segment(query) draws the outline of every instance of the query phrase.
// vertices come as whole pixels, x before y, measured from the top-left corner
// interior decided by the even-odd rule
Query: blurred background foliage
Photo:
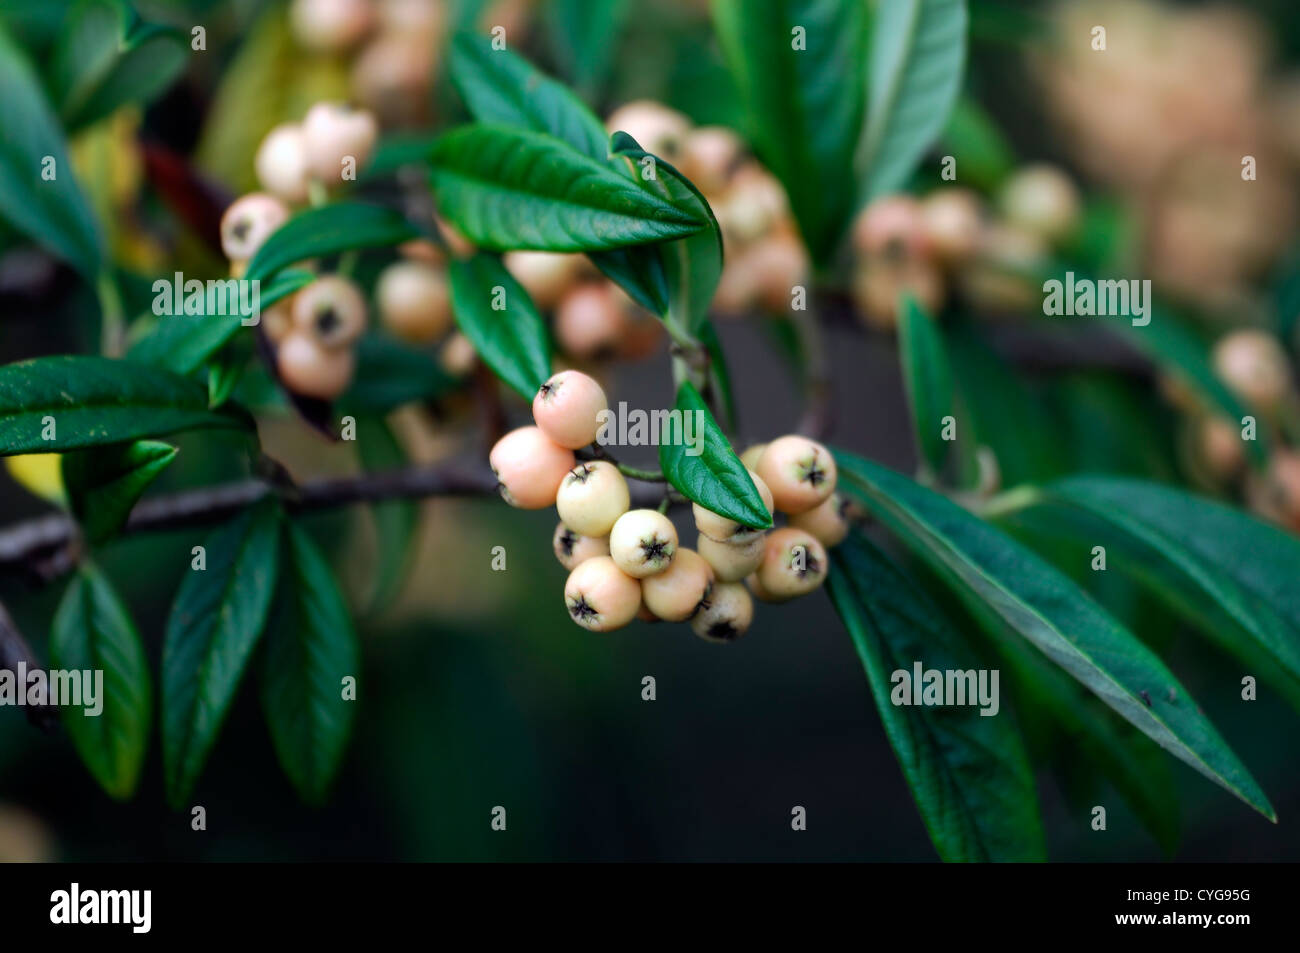
[[[564,572],[547,549],[554,517],[510,510],[492,501],[435,500],[410,508],[356,509],[309,520],[357,606],[364,651],[357,729],[335,794],[323,809],[304,809],[279,771],[251,690],[242,691],[194,798],[209,814],[206,833],[164,807],[156,745],[137,798],[118,805],[90,782],[65,737],[34,731],[17,711],[0,711],[0,859],[794,860],[933,859],[934,855],[872,707],[856,655],[825,598],[765,608],[741,644],[721,649],[666,626],[639,625],[605,638],[574,628],[559,607]],[[939,151],[961,155],[963,182],[990,196],[1016,165],[1045,160],[1070,171],[1089,198],[1071,252],[1094,266],[1152,278],[1206,341],[1238,325],[1277,331],[1294,352],[1297,170],[1300,156],[1300,9],[1287,0],[1245,0],[1227,5],[1116,0],[1065,4],[972,0],[970,61],[963,99]],[[206,29],[207,52],[189,57],[178,80],[146,109],[127,107],[74,133],[71,155],[118,263],[128,315],[146,311],[156,275],[221,276],[226,268],[160,194],[149,170],[148,145],[185,157],[228,198],[256,187],[252,157],[266,132],[322,99],[359,98],[381,113],[387,132],[435,130],[465,117],[442,71],[441,47],[391,29],[346,52],[309,50],[285,2],[137,2],[146,20]],[[1004,486],[1087,470],[1187,481],[1203,492],[1230,494],[1229,485],[1200,471],[1189,416],[1161,396],[1156,375],[1121,346],[1081,347],[1078,339],[981,313],[945,314],[956,375],[980,440],[996,447]],[[508,23],[513,46],[574,86],[600,116],[634,99],[658,99],[700,124],[735,125],[739,107],[703,1],[409,0],[439,7],[439,42],[457,25]],[[1078,580],[1163,655],[1271,796],[1283,823],[1275,828],[1167,758],[1181,804],[1181,859],[1280,860],[1298,855],[1300,737],[1294,714],[1268,692],[1242,705],[1230,661],[1182,627],[1120,574],[1079,572]],[[99,348],[95,292],[0,226],[0,353],[5,361]],[[827,328],[839,409],[835,441],[908,473],[916,466],[892,337],[832,321]],[[1152,860],[1162,855],[1115,792],[1087,775],[1059,781],[1040,771],[1050,856],[1074,860]],[[758,319],[719,322],[741,411],[741,436],[757,440],[792,428],[801,403],[777,323]],[[186,531],[117,541],[100,560],[134,611],[155,665],[167,608],[194,540]],[[320,441],[258,377],[263,444],[297,476],[355,472],[361,464],[353,447]],[[472,410],[461,396],[435,428],[400,413],[389,421],[411,459],[435,459],[479,444]],[[243,475],[240,446],[191,435],[155,489],[162,492]],[[662,346],[649,360],[608,367],[605,389],[634,407],[669,405],[668,355]],[[67,3],[0,0],[0,15],[37,62],[54,46]],[[41,655],[59,590],[4,577],[0,596]],[[393,525],[417,527],[406,580],[375,602],[371,569],[389,547]],[[6,523],[50,508],[10,480],[0,480],[0,510]],[[1248,152],[1259,156],[1260,176],[1251,189],[1221,189],[1213,176]],[[1106,23],[1114,55],[1069,54],[1058,39]],[[1049,732],[1030,738],[1041,763],[1071,763],[1069,741]],[[1088,809],[1099,802],[1111,813],[1106,834],[1088,829]],[[937,186],[937,162],[926,162],[915,189]],[[789,830],[792,806],[808,808],[807,832]],[[507,807],[508,833],[489,829],[493,806]],[[508,571],[489,572],[492,547],[506,547]],[[656,677],[658,700],[641,701],[643,676]]]

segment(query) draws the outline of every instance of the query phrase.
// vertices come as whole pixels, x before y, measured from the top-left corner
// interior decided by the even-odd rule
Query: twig
[[[290,496],[262,479],[250,479],[150,498],[137,505],[122,532],[126,534],[213,525],[231,517],[268,494],[279,493],[286,510],[292,513],[312,512],[358,503],[433,497],[496,497],[498,488],[494,474],[485,466],[457,460],[432,465],[420,464],[400,469],[299,483]],[[42,564],[40,578],[49,581],[72,569],[76,561],[60,557],[76,539],[74,521],[60,513],[19,522],[0,531],[0,572],[22,570],[30,572],[33,565]],[[663,486],[634,481],[631,488],[635,505],[654,506],[663,495]]]
[[[798,338],[805,394],[805,409],[796,428],[797,432],[816,439],[825,439],[833,428],[833,394],[827,358],[820,322],[819,312],[810,308],[791,311],[791,320]]]

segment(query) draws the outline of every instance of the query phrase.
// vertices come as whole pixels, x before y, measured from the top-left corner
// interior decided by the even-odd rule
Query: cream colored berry
[[[849,501],[838,494],[833,494],[811,510],[789,517],[789,526],[808,532],[826,547],[835,547],[847,536],[850,526],[848,519]]]
[[[630,495],[626,480],[614,465],[606,461],[579,462],[564,478],[558,491],[556,504],[561,520],[576,531],[588,536],[604,536],[609,534],[618,518],[628,511]]]
[[[564,592],[566,607],[571,619],[579,625],[593,631],[609,631],[622,627],[636,617],[641,605],[641,588],[637,581],[623,573],[609,556],[596,556],[582,562],[570,573]]]
[[[808,438],[792,435],[782,437],[769,443],[759,460],[757,472],[770,489],[777,510],[793,515],[812,509],[829,497],[834,490],[837,478],[837,469],[833,457],[823,445]]]
[[[1237,395],[1251,405],[1262,410],[1273,410],[1285,397],[1292,388],[1291,370],[1285,352],[1273,336],[1262,331],[1248,329],[1231,332],[1216,343],[1213,352],[1214,369],[1221,380]]]
[[[715,210],[720,226],[741,244],[753,242],[767,234],[789,215],[788,198],[778,179],[756,162],[746,162],[736,171],[722,201]]]
[[[889,332],[896,328],[902,296],[908,294],[929,314],[937,314],[944,304],[947,288],[941,269],[927,258],[895,258],[881,257],[860,262],[852,277],[852,294],[862,320],[867,326]],[[1008,278],[1009,280],[1025,284],[1018,279]]]
[[[646,605],[656,616],[665,621],[680,622],[691,618],[703,606],[713,586],[714,576],[712,568],[697,552],[686,548],[679,548],[670,566],[663,572],[643,578],[641,582],[642,597]]]
[[[726,582],[736,582],[756,571],[763,559],[765,535],[760,534],[747,542],[737,543],[718,542],[703,534],[699,534],[697,541],[697,551],[711,565],[718,580]]]
[[[553,549],[558,560],[565,569],[572,570],[586,560],[600,556],[609,556],[609,543],[608,536],[593,537],[580,534],[561,522],[557,526],[553,536]]]
[[[1219,416],[1206,416],[1200,420],[1197,426],[1197,439],[1200,458],[1209,473],[1219,480],[1228,479],[1240,471],[1245,462],[1245,452],[1240,427],[1229,419]]]
[[[288,389],[300,395],[332,401],[346,391],[353,377],[355,362],[354,353],[348,349],[329,349],[309,334],[295,329],[280,342],[277,349],[277,369],[281,380]]]
[[[502,497],[513,506],[523,509],[539,509],[554,505],[559,487],[568,472],[576,463],[572,452],[553,443],[535,426],[517,428],[500,438],[490,452],[489,461],[497,480]]]
[[[921,224],[929,246],[941,260],[951,265],[963,263],[973,258],[979,248],[983,227],[980,203],[974,192],[960,188],[943,188],[929,195],[921,205]]]
[[[472,343],[463,333],[454,331],[442,345],[439,352],[439,362],[443,369],[453,376],[459,378],[468,376],[474,369],[477,359],[477,354]]]
[[[566,291],[570,289],[579,278],[583,270],[582,255],[525,250],[508,252],[504,257],[504,263],[512,275],[523,287],[537,307],[544,310],[551,310],[556,306]]]
[[[1082,201],[1075,183],[1061,170],[1049,165],[1040,164],[1025,167],[1019,171],[1004,185],[1000,198],[1001,208],[1007,220],[1012,224],[1029,230],[1049,241],[1058,241],[1068,236],[1077,226],[1081,212]]]
[[[542,385],[533,399],[532,410],[535,422],[557,444],[574,450],[593,443],[601,426],[600,414],[608,409],[607,398],[599,383],[588,375],[576,370],[566,370],[555,374]]]
[[[696,635],[709,641],[720,642],[733,642],[747,631],[752,623],[754,608],[752,598],[744,586],[736,581],[715,584],[704,605],[691,621],[692,628]]]
[[[366,303],[360,290],[352,281],[339,275],[326,275],[310,283],[294,296],[292,307],[292,318],[296,330],[311,335],[328,349],[349,348],[364,332],[366,325]]]
[[[785,600],[774,598],[763,586],[758,576],[757,571],[746,577],[744,581],[749,590],[755,598],[768,603],[780,602]]]
[[[851,231],[851,239],[854,248],[860,256],[876,258],[905,258],[923,256],[929,252],[929,244],[924,225],[921,206],[917,199],[904,195],[892,195],[879,198],[868,205],[855,218]]]
[[[628,328],[630,320],[623,300],[612,284],[603,281],[578,284],[566,293],[556,308],[554,329],[557,343],[563,352],[571,357],[584,360],[611,356],[617,352]]]
[[[778,231],[761,239],[745,251],[745,261],[753,276],[756,301],[767,312],[775,314],[788,314],[793,307],[795,288],[806,287],[809,265],[807,254],[802,243],[795,235],[782,231]]]
[[[254,159],[254,167],[258,180],[266,191],[289,203],[299,203],[307,200],[309,173],[309,161],[301,127],[294,123],[286,123],[275,127],[263,138]]]
[[[624,513],[615,523],[610,532],[611,556],[622,570],[633,577],[642,578],[664,572],[671,564],[678,549],[678,535],[672,523],[664,514],[648,509],[637,509]]]
[[[443,268],[420,261],[404,260],[389,264],[378,277],[375,293],[381,320],[386,328],[396,336],[411,343],[427,343],[440,339],[452,326],[451,292],[447,275]]]
[[[731,543],[744,543],[756,538],[762,534],[763,529],[749,527],[727,517],[713,512],[698,503],[693,503],[693,513],[696,526],[700,532],[718,542]],[[761,497],[769,516],[774,512],[774,502],[772,493],[765,482],[756,472],[749,469],[748,473]]]
[[[756,473],[758,460],[767,446],[766,442],[750,445],[738,456],[742,464],[748,468],[752,473]]]
[[[644,150],[675,164],[678,160],[691,124],[686,116],[660,103],[648,100],[639,100],[623,105],[610,115],[605,126],[611,134],[620,130],[632,136]]]
[[[370,0],[293,0],[290,9],[290,23],[294,36],[298,43],[307,49],[318,52],[335,53],[346,50],[359,41],[373,27],[374,11]]]
[[[744,151],[744,146],[740,139],[731,129],[721,126],[708,126],[691,130],[685,138],[682,149],[681,164],[682,172],[706,195],[718,195],[724,191],[736,170]]]
[[[345,181],[353,181],[370,160],[378,134],[378,125],[373,114],[363,109],[356,109],[342,103],[322,102],[313,105],[308,111],[302,123],[302,136],[307,152],[309,169],[312,175],[327,186],[334,187]]]
[[[826,551],[822,544],[808,532],[792,527],[785,527],[772,532],[766,538],[763,560],[757,571],[757,578],[766,596],[774,601],[785,601],[811,592],[824,582],[828,566]]]
[[[262,311],[259,322],[263,332],[269,341],[275,344],[282,342],[294,329],[292,317],[292,304],[294,296],[290,296],[276,302]]]
[[[430,91],[436,60],[435,46],[419,35],[386,32],[376,37],[365,45],[353,62],[351,77],[351,89],[358,102],[374,112],[385,125],[408,127],[429,120],[432,108]]]
[[[282,201],[267,193],[251,193],[241,197],[231,204],[222,217],[220,231],[223,253],[232,261],[248,261],[271,234],[275,232],[289,217],[290,211]]]

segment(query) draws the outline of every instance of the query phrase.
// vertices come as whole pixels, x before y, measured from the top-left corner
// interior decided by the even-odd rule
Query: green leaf
[[[398,245],[419,236],[419,232],[399,210],[357,202],[338,202],[333,204],[307,209],[294,216],[269,237],[250,260],[245,276],[246,280],[266,280],[287,266],[308,259],[338,254],[353,249]]]
[[[668,292],[669,310],[695,336],[708,321],[708,310],[721,276],[723,265],[723,241],[720,227],[704,196],[673,165],[649,154],[627,133],[615,132],[611,144],[612,154],[623,157],[631,163],[631,173],[643,187],[679,207],[686,209],[708,222],[707,226],[692,236],[643,248],[629,249],[629,255],[658,257]],[[654,178],[648,178],[647,156],[653,162]],[[642,273],[653,274],[657,269],[644,265]]]
[[[954,385],[946,352],[936,320],[926,313],[912,296],[906,295],[902,303],[899,327],[899,353],[915,439],[922,458],[933,475],[943,475],[951,442],[943,439],[944,419],[954,414]]]
[[[0,218],[76,269],[88,282],[94,282],[104,262],[103,239],[86,197],[78,185],[67,152],[64,136],[29,61],[4,28],[0,26],[0,124],[5,133],[0,139]]]
[[[100,543],[114,536],[126,523],[132,509],[145,490],[172,461],[177,453],[176,448],[161,442],[141,440],[134,442],[72,452],[61,456],[62,477],[72,513],[81,525],[87,539],[93,543]]]
[[[833,551],[827,587],[834,606],[848,629],[866,671],[876,707],[937,852],[945,862],[1045,861],[1046,849],[1034,780],[1015,721],[1006,709],[987,715],[968,698],[968,706],[915,706],[893,703],[893,673],[903,671],[911,675],[917,663],[924,670],[979,672],[986,668],[928,596],[901,572],[857,530]]]
[[[945,150],[956,158],[960,169],[962,181],[989,192],[996,190],[1013,173],[1016,163],[1015,153],[992,118],[978,101],[969,96],[961,96],[954,107],[942,136]]]
[[[178,30],[143,22],[128,4],[111,0],[82,0],[74,4],[53,51],[51,77],[53,95],[66,128],[70,130],[88,125],[126,103],[146,103],[167,88],[183,68],[189,47]]]
[[[839,452],[840,489],[870,509],[900,540],[950,585],[985,625],[1013,629],[1163,748],[1275,821],[1276,816],[1266,796],[1171,672],[1147,647],[1065,576],[1018,543],[949,500],[881,466]]]
[[[372,333],[361,337],[356,346],[356,371],[352,385],[340,400],[340,407],[352,414],[383,414],[406,404],[437,399],[459,386],[427,351],[417,350],[383,334]]]
[[[197,383],[148,365],[88,356],[54,356],[0,366],[0,455],[67,451],[196,429],[250,427],[248,416],[209,409],[206,389]]]
[[[380,611],[388,606],[397,594],[410,566],[412,549],[420,521],[421,504],[408,498],[373,503],[370,508],[377,540],[377,550],[370,595],[367,601],[371,611]],[[382,417],[375,416],[358,422],[357,450],[365,473],[379,473],[397,469],[407,464],[407,457],[395,434]]]
[[[1276,677],[1295,706],[1300,707],[1300,596],[1296,584],[1300,576],[1300,539],[1228,507],[1150,482],[1114,477],[1072,477],[1052,483],[1040,489],[1027,488],[1014,494],[1022,505],[1063,505],[1085,512],[1092,522],[1114,530],[1105,537],[1108,555],[1116,549],[1123,562],[1163,600],[1184,615],[1230,653],[1235,654],[1269,678]]]
[[[212,296],[206,291],[187,296],[182,303],[182,312],[187,309],[197,312],[164,314],[152,330],[131,347],[128,356],[131,360],[162,367],[182,375],[191,374],[210,360],[244,327],[244,320],[253,318],[253,308],[245,309],[242,304],[247,300],[251,303],[251,292],[240,293],[236,279],[214,280]],[[277,274],[258,289],[256,307],[262,311],[314,281],[317,275],[303,269],[287,269]],[[170,299],[172,292],[170,282],[156,283],[159,298]],[[176,306],[173,300],[166,305],[174,311]]]
[[[359,676],[360,656],[358,641],[347,606],[325,559],[304,531],[290,523],[285,530],[285,552],[275,610],[267,633],[262,663],[261,697],[268,725],[281,766],[304,801],[315,804],[322,802],[340,765],[351,729],[356,701],[344,698],[344,679]]]
[[[452,40],[450,78],[476,120],[548,134],[563,141],[590,158],[600,161],[607,159],[608,149],[604,126],[588,108],[562,84],[544,75],[525,60],[508,50],[494,50],[490,38],[472,33],[461,33]]]
[[[63,723],[80,757],[102,788],[112,797],[123,800],[135,791],[146,753],[151,727],[152,689],[151,676],[140,636],[126,606],[103,574],[91,563],[85,561],[66,589],[53,621],[50,642],[51,668],[68,671],[102,672],[102,685],[98,687],[99,714],[89,715],[87,707],[63,707]]]
[[[584,94],[594,96],[602,89],[619,46],[618,42],[632,8],[631,0],[552,0],[546,7],[548,36],[563,71]]]
[[[551,374],[549,339],[544,321],[525,290],[510,274],[496,255],[480,253],[466,259],[453,261],[450,266],[453,308],[457,325],[474,346],[475,350],[492,371],[529,402]]]
[[[675,408],[659,435],[659,457],[662,470],[668,481],[688,498],[713,512],[729,518],[749,527],[766,529],[773,525],[772,519],[746,468],[740,461],[715,421],[698,391],[690,382],[683,382],[678,391]]]
[[[759,156],[785,186],[795,218],[816,262],[828,262],[853,210],[849,197],[856,193],[853,157],[864,115],[865,83],[861,74],[868,29],[868,8],[862,0],[714,0],[713,11],[720,42],[744,104],[746,127]],[[806,48],[796,49],[799,28]]]
[[[968,18],[966,0],[891,0],[878,6],[870,56],[870,95],[869,120],[854,162],[861,182],[860,198],[863,202],[901,188],[944,129],[960,92],[965,67]]]
[[[183,807],[208,757],[252,653],[265,628],[275,588],[280,559],[281,515],[277,501],[267,500],[249,508],[214,531],[203,544],[206,567],[198,570],[193,562],[178,591],[167,622],[162,655],[162,732],[164,771],[168,799],[173,807]]]
[[[708,223],[694,214],[656,197],[617,171],[613,165],[590,158],[553,136],[497,125],[473,124],[451,131],[438,140],[432,154],[432,185],[440,212],[476,244],[490,250],[526,249],[560,251],[594,251],[681,237],[698,231]]]
[[[1030,644],[1012,632],[994,631],[994,642],[1015,679],[1015,686],[1023,695],[1024,711],[1034,711],[1033,730],[1047,734],[1046,743],[1052,763],[1061,774],[1077,777],[1088,768],[1096,768],[1115,787],[1167,855],[1172,855],[1180,838],[1179,803],[1168,761],[1157,746],[1130,724],[1123,721]],[[1055,728],[1056,732],[1044,732],[1044,727]]]

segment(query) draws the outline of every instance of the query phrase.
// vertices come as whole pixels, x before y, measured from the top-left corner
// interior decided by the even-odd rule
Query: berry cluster
[[[1047,262],[1053,248],[1075,232],[1083,205],[1077,188],[1068,176],[1050,165],[1026,166],[1008,179],[990,208],[972,189],[941,187],[920,200],[908,195],[888,195],[868,205],[854,220],[851,236],[855,259],[853,294],[862,321],[869,326],[887,330],[895,327],[901,295],[907,291],[932,314],[938,314],[954,291],[981,311],[996,313],[1024,311],[1041,307],[1041,295],[1035,280],[1027,276]]]
[[[573,622],[593,631],[611,631],[634,620],[690,622],[697,635],[712,641],[733,641],[747,630],[754,614],[751,593],[764,601],[781,602],[811,592],[823,583],[827,569],[827,548],[838,544],[848,532],[847,503],[835,494],[837,467],[827,448],[805,437],[787,436],[748,449],[741,457],[769,512],[786,513],[789,525],[770,532],[749,528],[695,503],[692,510],[698,535],[696,550],[682,547],[674,524],[662,511],[632,508],[629,486],[616,464],[602,459],[578,461],[574,452],[594,443],[607,398],[597,381],[577,370],[565,370],[546,380],[533,400],[534,424],[505,434],[493,447],[489,459],[503,498],[514,507],[540,509],[555,504],[560,520],[553,537],[554,554],[569,573],[564,599]]]

